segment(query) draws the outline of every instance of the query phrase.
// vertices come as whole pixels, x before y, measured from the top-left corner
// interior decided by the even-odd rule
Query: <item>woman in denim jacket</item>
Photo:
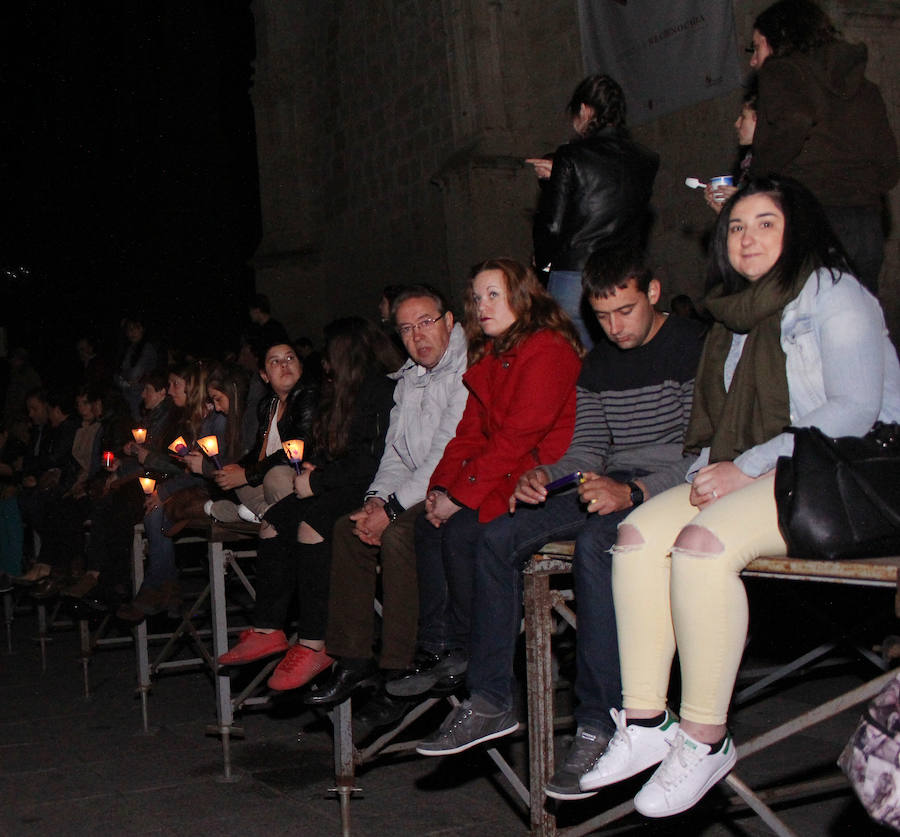
[[[585,792],[617,782],[663,762],[635,797],[635,807],[648,817],[675,815],[695,804],[736,762],[735,748],[726,727],[726,714],[747,635],[747,602],[739,572],[759,555],[786,555],[786,546],[779,532],[774,491],[774,467],[779,456],[792,454],[793,437],[783,431],[786,426],[818,426],[827,436],[864,436],[876,420],[900,421],[900,366],[878,302],[850,273],[845,256],[816,199],[798,182],[786,178],[751,180],[726,203],[716,225],[706,306],[715,320],[699,367],[686,446],[700,451],[691,483],[668,490],[639,507],[621,524],[614,552],[613,589],[621,655],[624,711],[612,710],[618,730],[602,756],[580,780]],[[669,675],[677,641],[683,687],[679,722],[665,709]]]

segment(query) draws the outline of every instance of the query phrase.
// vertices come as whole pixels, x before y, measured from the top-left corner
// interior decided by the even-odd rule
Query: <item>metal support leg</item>
[[[221,738],[223,753],[223,781],[235,781],[232,771],[230,746],[232,732],[240,735],[243,731],[233,726],[233,707],[231,697],[231,682],[227,670],[223,670],[218,667],[218,658],[228,650],[225,575],[226,564],[225,551],[221,542],[210,542],[208,548],[212,632],[213,660],[217,715],[217,727],[215,731]]]
[[[148,697],[151,685],[148,643],[148,633],[146,619],[133,628],[135,646],[138,686],[138,690],[141,702],[142,722],[142,732],[148,735],[151,731],[149,725]],[[145,541],[143,524],[137,524],[134,529],[132,549],[132,588],[133,596],[137,596],[144,579],[144,559]]]
[[[11,632],[14,615],[14,604],[13,593],[10,589],[3,593],[3,599],[4,619],[6,628],[7,648],[8,654],[12,654],[12,636]]]
[[[46,606],[44,602],[39,602],[37,606],[37,611],[39,634],[38,640],[40,645],[41,655],[41,669],[45,674],[47,667],[47,644],[49,637],[48,623]]]
[[[354,787],[355,762],[352,735],[352,709],[351,698],[347,698],[331,710],[334,740],[334,763],[336,786],[330,790],[338,795],[340,805],[342,837],[351,837],[350,802],[352,794],[361,790]]]
[[[84,693],[84,699],[90,699],[90,689],[88,669],[91,653],[91,638],[89,625],[87,619],[79,619],[78,624],[80,643],[80,655],[82,666]]]
[[[531,834],[543,837],[554,837],[556,830],[555,815],[545,809],[543,787],[552,775],[554,762],[553,717],[554,708],[551,657],[551,603],[549,585],[549,575],[531,564],[523,574],[529,731],[530,793]]]

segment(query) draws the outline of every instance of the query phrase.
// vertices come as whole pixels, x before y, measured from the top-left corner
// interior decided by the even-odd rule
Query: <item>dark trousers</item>
[[[259,539],[257,549],[255,627],[262,628],[284,629],[287,622],[289,608],[296,594],[299,603],[298,634],[300,638],[317,640],[325,637],[330,569],[331,543],[327,541],[316,544],[304,544],[296,542],[296,529],[289,529],[287,534],[279,533],[276,538]]]
[[[627,516],[628,510],[605,515],[588,514],[574,492],[549,498],[542,506],[520,506],[515,515],[498,518],[487,525],[479,546],[475,569],[475,590],[467,683],[471,692],[480,694],[498,707],[511,708],[513,701],[513,663],[522,612],[522,567],[537,550],[549,541],[576,538],[576,548],[573,568],[578,618],[576,665],[577,723],[588,724],[612,734],[613,728],[608,709],[621,706],[621,686],[616,625],[611,582],[612,559],[608,549],[615,543],[617,524]]]
[[[450,649],[467,650],[469,641],[476,547],[484,526],[477,521],[477,511],[463,508],[437,529],[425,519],[424,513],[418,516],[415,522],[415,545],[417,562],[419,597],[419,644],[424,650],[435,653]]]
[[[848,255],[856,276],[862,284],[877,296],[879,276],[884,257],[884,231],[880,208],[848,206],[844,207],[828,206],[824,211],[834,231]]]
[[[365,658],[372,654],[374,631],[373,603],[376,589],[377,566],[380,562],[383,597],[383,617],[380,667],[386,669],[403,669],[411,666],[415,649],[418,614],[418,594],[414,537],[415,520],[424,509],[424,503],[419,503],[402,513],[382,533],[380,548],[365,544],[353,533],[354,523],[348,516],[341,517],[334,526],[326,645],[330,654],[342,657]]]

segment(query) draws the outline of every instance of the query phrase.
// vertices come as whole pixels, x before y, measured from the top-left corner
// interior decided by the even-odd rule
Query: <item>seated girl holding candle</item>
[[[258,548],[256,608],[253,627],[243,633],[238,644],[218,660],[223,665],[243,664],[288,651],[267,683],[276,690],[298,688],[329,666],[332,660],[324,649],[333,522],[354,509],[374,475],[381,457],[393,399],[394,381],[387,377],[401,362],[389,339],[369,321],[354,317],[334,321],[326,328],[325,379],[320,408],[312,427],[302,468],[294,475],[294,492],[265,511]],[[275,389],[287,370],[298,364],[295,357],[273,355],[267,352],[266,374]],[[284,629],[295,591],[299,601],[298,642],[289,648]]]

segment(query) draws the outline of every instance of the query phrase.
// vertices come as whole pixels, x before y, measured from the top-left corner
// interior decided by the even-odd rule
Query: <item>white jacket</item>
[[[395,405],[392,410],[382,460],[366,496],[377,496],[386,501],[390,494],[395,494],[399,503],[406,509],[424,500],[430,478],[447,444],[454,435],[466,404],[468,393],[461,379],[467,367],[467,344],[462,327],[457,323],[452,330],[448,347],[438,364],[430,371],[410,359],[400,370],[390,376],[398,380],[394,395]]]

